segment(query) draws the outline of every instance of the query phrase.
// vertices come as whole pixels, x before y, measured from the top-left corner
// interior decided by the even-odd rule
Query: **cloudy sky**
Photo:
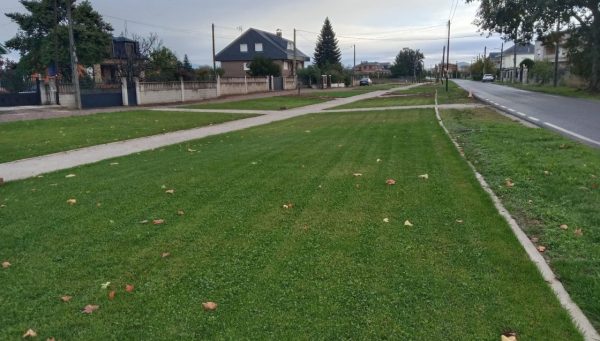
[[[425,53],[427,67],[440,61],[447,31],[446,22],[452,18],[451,48],[450,61],[469,62],[478,54],[482,54],[485,46],[490,50],[499,49],[502,41],[496,37],[487,38],[479,34],[473,23],[478,4],[465,4],[464,0],[372,0],[368,1],[348,0],[306,0],[300,1],[262,0],[258,1],[236,0],[182,0],[160,1],[138,0],[91,0],[92,5],[114,27],[114,35],[130,34],[147,35],[152,32],[157,33],[165,45],[175,51],[181,59],[186,53],[194,65],[211,64],[211,22],[216,24],[216,46],[217,52],[240,34],[240,29],[245,30],[251,27],[272,32],[280,28],[286,38],[293,39],[294,27],[298,30],[297,43],[300,50],[312,56],[317,36],[325,17],[328,16],[338,37],[343,56],[343,65],[353,64],[353,45],[356,45],[356,62],[365,61],[391,62],[400,49],[407,47],[420,49]],[[18,27],[2,14],[0,18],[0,41],[4,42],[16,33]],[[2,13],[24,10],[18,0],[0,0]],[[17,59],[19,55],[13,52],[8,56],[12,59]]]

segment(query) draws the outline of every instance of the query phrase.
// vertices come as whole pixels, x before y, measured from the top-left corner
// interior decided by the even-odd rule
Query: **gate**
[[[273,77],[273,89],[271,90],[278,91],[282,91],[284,88],[284,78],[282,77]]]
[[[121,82],[109,83],[95,83],[91,82],[90,84],[81,84],[81,100],[82,108],[86,109],[89,108],[95,108],[119,106],[123,105]]]
[[[35,105],[41,105],[40,87],[40,83],[39,79],[32,80],[32,79],[25,80],[21,79],[0,79],[0,107],[24,106]]]
[[[135,83],[128,83],[127,87],[128,101],[128,105],[131,106],[137,106],[138,104],[137,99],[137,95]]]

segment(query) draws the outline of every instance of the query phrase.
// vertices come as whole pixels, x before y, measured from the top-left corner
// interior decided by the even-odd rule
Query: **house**
[[[535,54],[535,45],[528,43],[524,44],[520,44],[516,45],[516,63],[517,69],[523,60],[528,59],[534,60]],[[514,62],[515,44],[513,46],[503,51],[502,56],[502,69],[504,70],[513,68],[515,63]],[[499,56],[495,57],[499,59]],[[490,53],[490,58],[492,53]]]
[[[294,43],[287,39],[283,38],[281,30],[277,30],[276,34],[271,33],[256,29],[250,28],[216,55],[214,60],[219,61],[226,77],[242,77],[246,76],[249,69],[249,65],[255,56],[261,55],[275,62],[281,69],[281,75],[285,77],[291,76],[295,73],[294,66],[298,69],[304,68],[304,63],[310,61],[310,58],[296,48],[296,56],[294,64]]]
[[[93,65],[93,77],[96,83],[107,83],[119,81],[121,77],[137,77],[141,76],[135,72],[137,66],[143,59],[141,55],[138,42],[134,40],[123,37],[113,37],[110,46],[109,58],[105,59],[102,63]]]
[[[535,52],[534,61],[544,61],[554,63],[555,61],[556,47],[556,43],[551,41],[549,37],[540,37],[535,43]],[[564,47],[569,36],[562,31],[559,43],[559,57],[558,61],[559,63],[559,67],[563,68],[569,64],[567,48]]]
[[[363,61],[359,64],[354,67],[354,72],[360,75],[369,76],[387,76],[391,75],[391,63],[385,63],[373,62]]]

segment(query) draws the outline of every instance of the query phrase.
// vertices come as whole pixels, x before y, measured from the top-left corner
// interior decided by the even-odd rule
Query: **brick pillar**
[[[128,98],[127,79],[124,77],[122,77],[121,80],[121,86],[122,98],[123,106],[129,106]]]

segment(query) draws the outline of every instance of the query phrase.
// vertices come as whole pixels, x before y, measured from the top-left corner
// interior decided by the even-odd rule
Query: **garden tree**
[[[545,84],[549,82],[552,78],[554,73],[554,69],[553,64],[547,61],[539,61],[533,64],[531,71],[531,76],[535,78],[540,84]]]
[[[205,81],[208,80],[213,80],[215,77],[215,71],[214,71],[212,66],[201,66],[194,70],[196,79]],[[221,78],[224,74],[224,70],[221,68],[217,68],[216,70],[217,76],[218,74]]]
[[[326,18],[317,41],[314,56],[314,63],[322,70],[327,70],[335,66],[339,66],[341,69],[341,52],[338,46],[338,42],[335,36],[331,23],[328,18]]]
[[[411,77],[415,75],[420,76],[423,71],[423,63],[424,57],[423,53],[418,50],[413,50],[409,48],[403,48],[396,57],[391,69],[392,76],[397,77]]]
[[[196,80],[196,74],[191,63],[190,62],[188,57],[186,53],[184,56],[183,62],[180,63],[180,70],[179,72],[181,76],[185,81],[189,81]]]
[[[191,63],[190,62],[187,54],[185,54],[184,57],[183,61],[183,65],[182,65],[184,70],[189,71],[193,71],[193,68]]]
[[[484,66],[484,62],[485,64],[485,73],[488,74],[496,74],[496,70],[495,65],[489,58],[481,59],[480,57],[475,63],[471,64],[470,71],[471,71],[472,79],[475,80],[481,80],[483,76]]]
[[[281,76],[281,70],[279,66],[275,64],[272,60],[268,59],[261,55],[257,55],[248,66],[250,70],[249,73],[250,75],[255,77],[264,76],[273,76],[277,77]]]
[[[318,66],[314,65],[310,65],[306,67],[298,70],[297,74],[301,82],[306,85],[318,84],[320,81],[321,75],[322,75],[321,71]]]
[[[540,36],[546,36],[556,29],[557,25],[568,28],[570,33],[569,43],[571,59],[575,64],[578,72],[589,80],[589,89],[596,91],[600,91],[600,5],[598,0],[518,0],[514,1],[494,0],[466,0],[467,3],[478,1],[480,2],[476,23],[482,30],[492,33],[500,33],[507,39],[520,39],[524,41],[530,41],[535,33]]]
[[[150,69],[150,56],[152,52],[161,49],[163,46],[162,41],[156,33],[151,33],[146,37],[134,34],[130,38],[138,43],[138,55],[132,54],[127,54],[127,60],[123,63],[117,64],[117,70],[118,78],[125,78],[132,82],[134,77],[143,78],[142,76]]]
[[[148,67],[146,71],[146,79],[152,81],[173,81],[178,79],[180,75],[179,72],[179,67],[180,63],[173,51],[165,47],[158,48],[150,53]]]
[[[29,73],[42,71],[58,62],[62,75],[69,76],[70,65],[69,44],[65,0],[19,0],[28,13],[9,13],[5,15],[19,26],[16,36],[4,43],[8,49],[20,51],[21,58],[19,62],[21,68]],[[98,63],[108,56],[111,40],[112,26],[104,21],[100,14],[93,9],[89,1],[84,1],[73,5],[72,11],[74,35],[78,58],[80,65],[89,66]]]

